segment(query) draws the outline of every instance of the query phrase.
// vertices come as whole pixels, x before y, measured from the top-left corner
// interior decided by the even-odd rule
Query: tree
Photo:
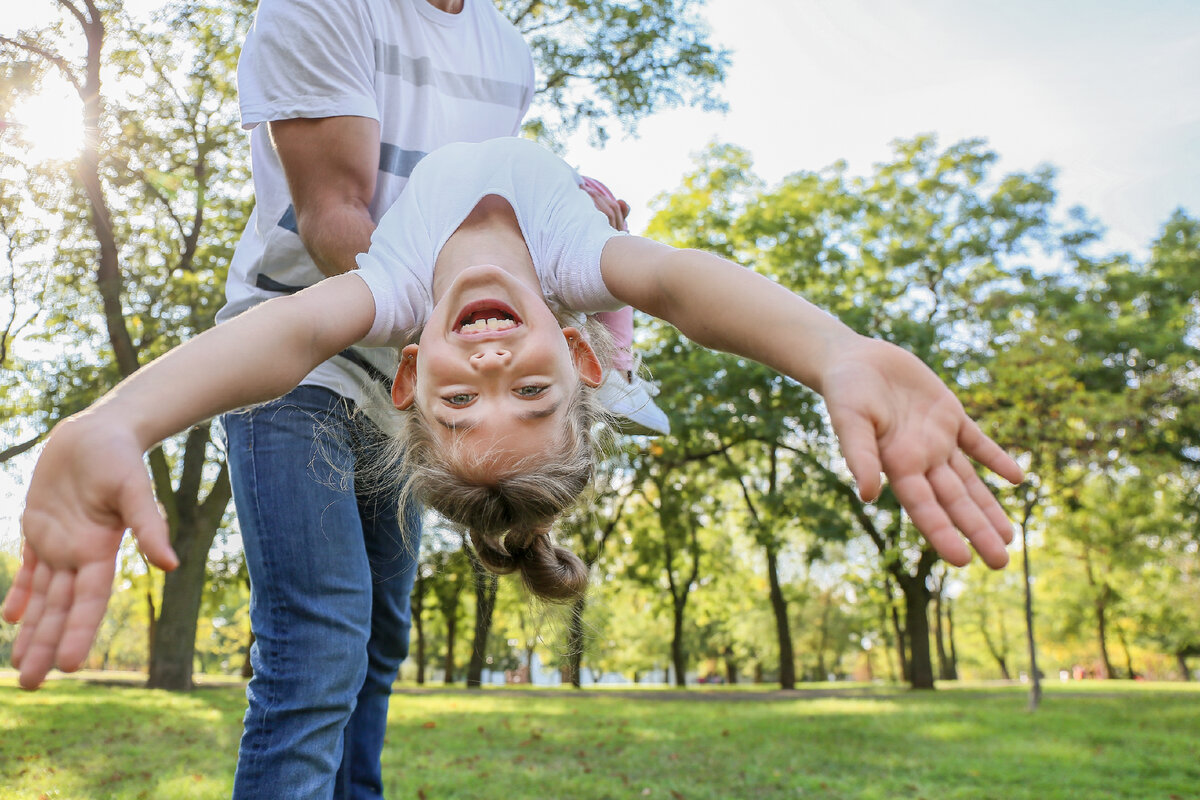
[[[691,470],[651,461],[641,476],[640,493],[650,512],[634,519],[631,530],[638,556],[631,566],[631,576],[643,584],[664,590],[669,598],[672,623],[670,646],[670,663],[674,670],[675,686],[685,688],[689,659],[685,647],[685,623],[688,600],[700,577],[702,552],[701,530],[709,521],[714,510],[700,470],[693,466]]]
[[[471,566],[463,548],[432,551],[429,561],[432,571],[430,586],[438,609],[442,616],[445,632],[445,646],[443,664],[445,685],[453,685],[456,671],[455,650],[457,644],[458,628],[462,613],[462,593],[469,581]]]
[[[487,658],[488,643],[498,587],[498,576],[485,568],[464,534],[462,540],[462,551],[466,556],[470,567],[475,599],[474,632],[471,653],[468,663],[466,682],[467,688],[482,688],[482,674]]]
[[[58,284],[43,300],[54,309],[44,319],[45,338],[80,342],[80,357],[58,376],[76,384],[75,392],[40,394],[45,419],[51,422],[80,408],[113,383],[178,342],[211,325],[225,263],[249,209],[242,187],[246,176],[244,152],[232,98],[237,40],[251,12],[250,5],[168,5],[156,21],[142,25],[127,18],[121,5],[102,6],[92,0],[58,0],[64,21],[40,31],[25,31],[0,40],[6,54],[35,61],[72,85],[83,104],[86,136],[73,178],[78,191],[67,195],[56,209],[62,224],[57,261],[75,266],[76,275],[57,274]],[[222,465],[212,460],[209,425],[196,426],[181,439],[151,451],[149,462],[158,498],[164,507],[181,566],[166,578],[151,647],[149,685],[177,689],[190,688],[196,628],[209,548],[221,523],[230,494]],[[104,85],[105,70],[146,90],[135,97]],[[97,360],[92,343],[77,336],[80,321],[88,333],[101,333],[108,355]],[[78,292],[75,279],[89,273],[99,302]],[[182,45],[173,34],[186,28],[193,35]]]
[[[14,167],[5,157],[5,187],[30,187],[19,200],[0,194],[4,238],[12,266],[14,247],[30,253],[39,241],[60,241],[53,264],[73,266],[73,274],[56,273],[50,282],[21,281],[15,268],[3,275],[14,301],[4,314],[1,363],[13,363],[15,349],[30,341],[30,319],[38,306],[50,309],[38,338],[72,350],[48,363],[18,355],[24,380],[5,375],[4,401],[21,419],[4,423],[22,436],[19,444],[0,453],[6,459],[34,445],[55,421],[77,411],[139,365],[208,326],[221,300],[224,268],[249,211],[247,149],[236,119],[234,73],[242,32],[248,29],[254,3],[169,3],[150,21],[133,18],[119,0],[56,0],[61,18],[43,28],[0,37],[5,67],[0,83],[6,108],[14,90],[33,91],[45,72],[59,73],[80,95],[88,136],[71,183],[54,197],[36,184],[11,180]],[[531,37],[541,77],[539,114],[529,126],[543,140],[556,141],[585,121],[602,140],[609,116],[620,115],[627,129],[657,108],[682,103],[719,106],[714,90],[723,79],[728,55],[709,43],[695,0],[647,0],[634,6],[618,2],[514,2],[497,4]],[[190,686],[195,634],[208,554],[230,496],[223,463],[211,445],[207,424],[149,454],[150,468],[182,563],[164,585],[150,668],[150,685],[184,690]],[[37,226],[47,214],[52,223],[43,234]]]
[[[556,524],[561,540],[581,557],[590,575],[603,555],[608,542],[621,522],[624,509],[632,491],[632,483],[629,479],[629,469],[619,454],[613,454],[600,468],[592,489],[582,498],[576,509],[560,518]],[[563,680],[576,688],[581,688],[581,669],[585,648],[584,618],[589,594],[582,594],[571,602],[567,643],[567,662]]]
[[[952,385],[968,388],[979,380],[976,348],[983,342],[974,336],[975,304],[1008,279],[1008,262],[1020,256],[1029,242],[1049,231],[1048,212],[1054,198],[1050,169],[993,179],[989,173],[997,157],[978,140],[967,140],[940,150],[934,137],[922,136],[894,144],[894,158],[863,178],[850,178],[841,162],[819,173],[803,172],[788,176],[779,186],[765,191],[752,176],[744,152],[716,145],[700,156],[698,172],[687,178],[680,192],[668,198],[654,224],[676,236],[671,243],[710,249],[754,267],[833,312],[861,332],[894,341],[911,349]],[[791,396],[791,438],[774,439],[791,450],[810,486],[823,481],[823,492],[843,505],[843,512],[875,545],[884,567],[905,598],[912,685],[933,687],[926,609],[931,598],[928,581],[937,556],[904,519],[890,495],[870,507],[861,503],[851,488],[817,403],[798,392]],[[771,407],[765,393],[752,396],[760,414]],[[820,526],[835,537],[846,537],[844,525]]]

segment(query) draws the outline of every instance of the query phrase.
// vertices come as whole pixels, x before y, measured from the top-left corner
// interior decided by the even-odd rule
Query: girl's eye
[[[549,387],[534,385],[522,386],[516,390],[516,394],[523,397],[535,397],[543,393]]]
[[[474,398],[475,394],[465,393],[457,393],[443,398],[448,405],[458,407],[464,406],[470,403]]]

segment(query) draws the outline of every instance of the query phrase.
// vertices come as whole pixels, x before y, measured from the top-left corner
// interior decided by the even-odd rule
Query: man
[[[408,646],[411,592],[420,538],[419,508],[402,508],[380,480],[366,478],[383,435],[363,416],[371,381],[386,381],[395,364],[394,351],[353,347],[315,369],[298,388],[279,400],[224,417],[231,477],[250,577],[253,670],[233,796],[237,797],[382,797],[380,762],[390,689]],[[220,322],[268,299],[355,268],[355,255],[366,250],[376,222],[402,190],[413,167],[426,153],[444,144],[517,134],[534,92],[533,59],[519,32],[486,0],[262,0],[239,61],[238,77],[243,126],[250,130],[256,207],[232,260]],[[635,381],[608,388],[620,411],[649,413],[649,428],[665,429],[665,419]],[[627,207],[598,187],[584,186],[618,228]]]
[[[411,593],[420,534],[419,509],[399,508],[392,494],[363,479],[376,446],[369,421],[354,413],[365,400],[363,385],[394,364],[393,353],[356,348],[316,368],[295,391],[274,403],[224,417],[235,500],[251,578],[254,676],[246,692],[249,701],[234,788],[234,797],[382,797],[380,761],[391,684],[407,651]],[[520,34],[485,0],[262,0],[239,61],[238,77],[243,126],[250,129],[256,207],[231,264],[221,321],[265,300],[354,268],[354,256],[368,248],[375,222],[401,191],[413,166],[426,153],[450,141],[474,141],[517,133],[534,91],[533,60]]]

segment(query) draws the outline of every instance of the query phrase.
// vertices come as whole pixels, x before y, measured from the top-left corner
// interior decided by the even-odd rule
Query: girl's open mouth
[[[515,311],[508,304],[495,300],[479,300],[468,304],[461,312],[454,327],[454,332],[468,335],[511,330],[521,325],[522,321]]]

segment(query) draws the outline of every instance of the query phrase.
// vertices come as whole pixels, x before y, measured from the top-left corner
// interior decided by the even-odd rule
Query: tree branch
[[[14,458],[31,449],[39,443],[45,437],[46,433],[39,433],[30,439],[15,445],[9,447],[0,452],[0,463],[4,463]]]

